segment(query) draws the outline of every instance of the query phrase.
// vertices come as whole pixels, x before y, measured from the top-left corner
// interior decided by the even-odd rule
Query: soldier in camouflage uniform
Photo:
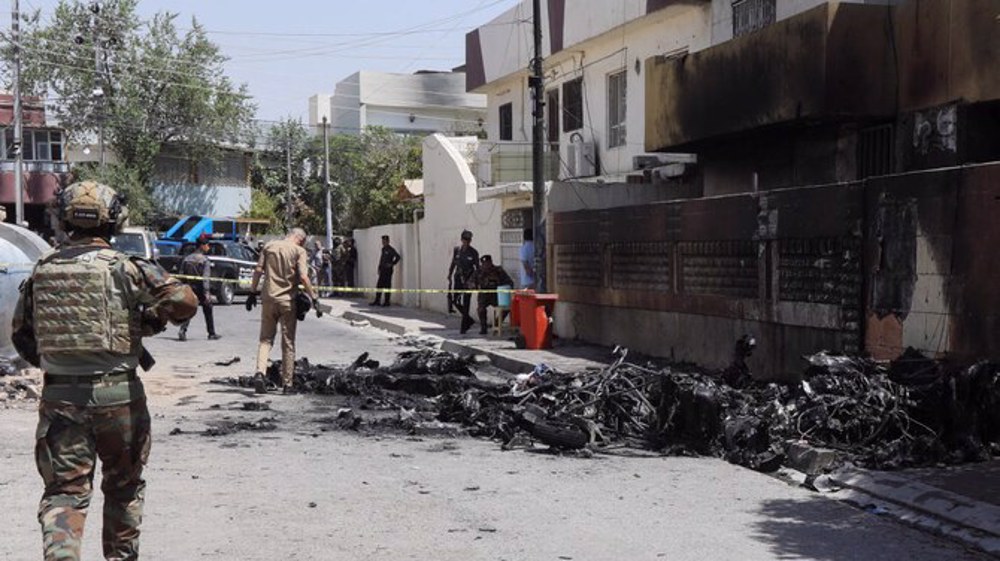
[[[74,184],[56,193],[60,228],[69,231],[69,242],[39,259],[30,278],[23,284],[13,320],[15,348],[26,361],[45,370],[36,439],[36,464],[45,486],[38,513],[46,560],[78,560],[97,458],[102,463],[104,503],[102,542],[106,560],[137,560],[145,484],[142,473],[150,448],[150,420],[142,384],[135,369],[151,367],[151,358],[144,350],[140,338],[163,331],[168,322],[179,323],[195,315],[197,301],[193,292],[153,263],[112,250],[108,240],[128,217],[122,198],[107,186],[88,181]]]
[[[487,307],[492,306],[498,306],[498,296],[495,290],[501,285],[513,286],[513,281],[507,272],[500,266],[494,266],[491,255],[482,255],[481,260],[481,266],[475,276],[475,283],[478,290],[495,291],[493,292],[478,292],[477,297],[477,309],[480,326],[480,334],[487,334]]]

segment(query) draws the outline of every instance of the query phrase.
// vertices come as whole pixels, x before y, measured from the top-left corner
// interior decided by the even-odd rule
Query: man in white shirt
[[[533,232],[532,228],[525,228],[523,232],[523,237],[524,241],[520,249],[520,259],[521,263],[520,274],[520,279],[521,288],[526,289],[535,289],[535,269],[534,271],[535,248],[533,238]]]

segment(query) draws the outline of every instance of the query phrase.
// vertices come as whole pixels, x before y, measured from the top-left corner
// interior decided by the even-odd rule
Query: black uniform
[[[386,289],[391,288],[394,266],[399,262],[401,258],[398,252],[390,245],[383,245],[378,267],[378,278],[376,286],[377,289]],[[385,306],[390,306],[390,292],[376,292],[374,300],[371,305],[379,305],[384,293],[384,302],[380,305]]]
[[[358,252],[352,241],[349,246],[346,248],[344,260],[344,265],[345,285],[351,288],[355,288],[355,272],[358,259]]]
[[[453,276],[452,289],[457,290],[475,289],[475,277],[479,270],[479,252],[470,245],[468,247],[458,246],[453,249],[453,258],[448,273]],[[453,303],[462,315],[463,332],[474,322],[470,314],[471,293],[452,293]]]
[[[200,277],[201,281],[190,278],[184,280],[191,287],[198,299],[204,315],[208,334],[212,338],[216,337],[214,322],[214,317],[210,290],[211,262],[199,248],[185,257],[180,264],[180,269],[182,274],[189,277]],[[191,320],[189,319],[180,326],[180,338],[185,340],[187,329]]]

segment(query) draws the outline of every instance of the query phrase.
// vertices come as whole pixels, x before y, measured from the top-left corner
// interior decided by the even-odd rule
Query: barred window
[[[512,102],[499,106],[499,140],[504,141],[510,141],[513,137],[513,123]]]
[[[768,26],[776,21],[776,0],[734,0],[732,5],[733,17],[733,36],[737,37],[748,34]]]
[[[608,147],[612,148],[625,145],[626,141],[626,106],[627,72],[623,70],[608,76]]]

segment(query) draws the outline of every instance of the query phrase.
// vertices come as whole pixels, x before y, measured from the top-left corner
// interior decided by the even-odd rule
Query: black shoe
[[[208,340],[217,340],[221,339],[221,336],[213,333],[208,335]]]
[[[463,334],[467,333],[468,329],[470,328],[473,323],[472,319],[468,317],[463,317],[461,324],[460,333]]]
[[[256,372],[253,377],[253,386],[256,393],[261,394],[266,393],[266,387],[267,383],[264,374],[260,372]]]
[[[481,327],[480,332],[479,330],[480,335],[485,335],[487,334],[487,330],[485,327]]]
[[[178,340],[181,341],[186,341],[186,331],[182,330],[178,333]]]
[[[379,306],[381,305],[380,302],[376,301],[374,301],[369,303],[369,306]]]
[[[384,307],[389,307],[391,304],[389,302],[387,302],[381,305]]]
[[[282,395],[293,395],[297,393],[299,393],[290,385],[284,385],[281,390]]]

